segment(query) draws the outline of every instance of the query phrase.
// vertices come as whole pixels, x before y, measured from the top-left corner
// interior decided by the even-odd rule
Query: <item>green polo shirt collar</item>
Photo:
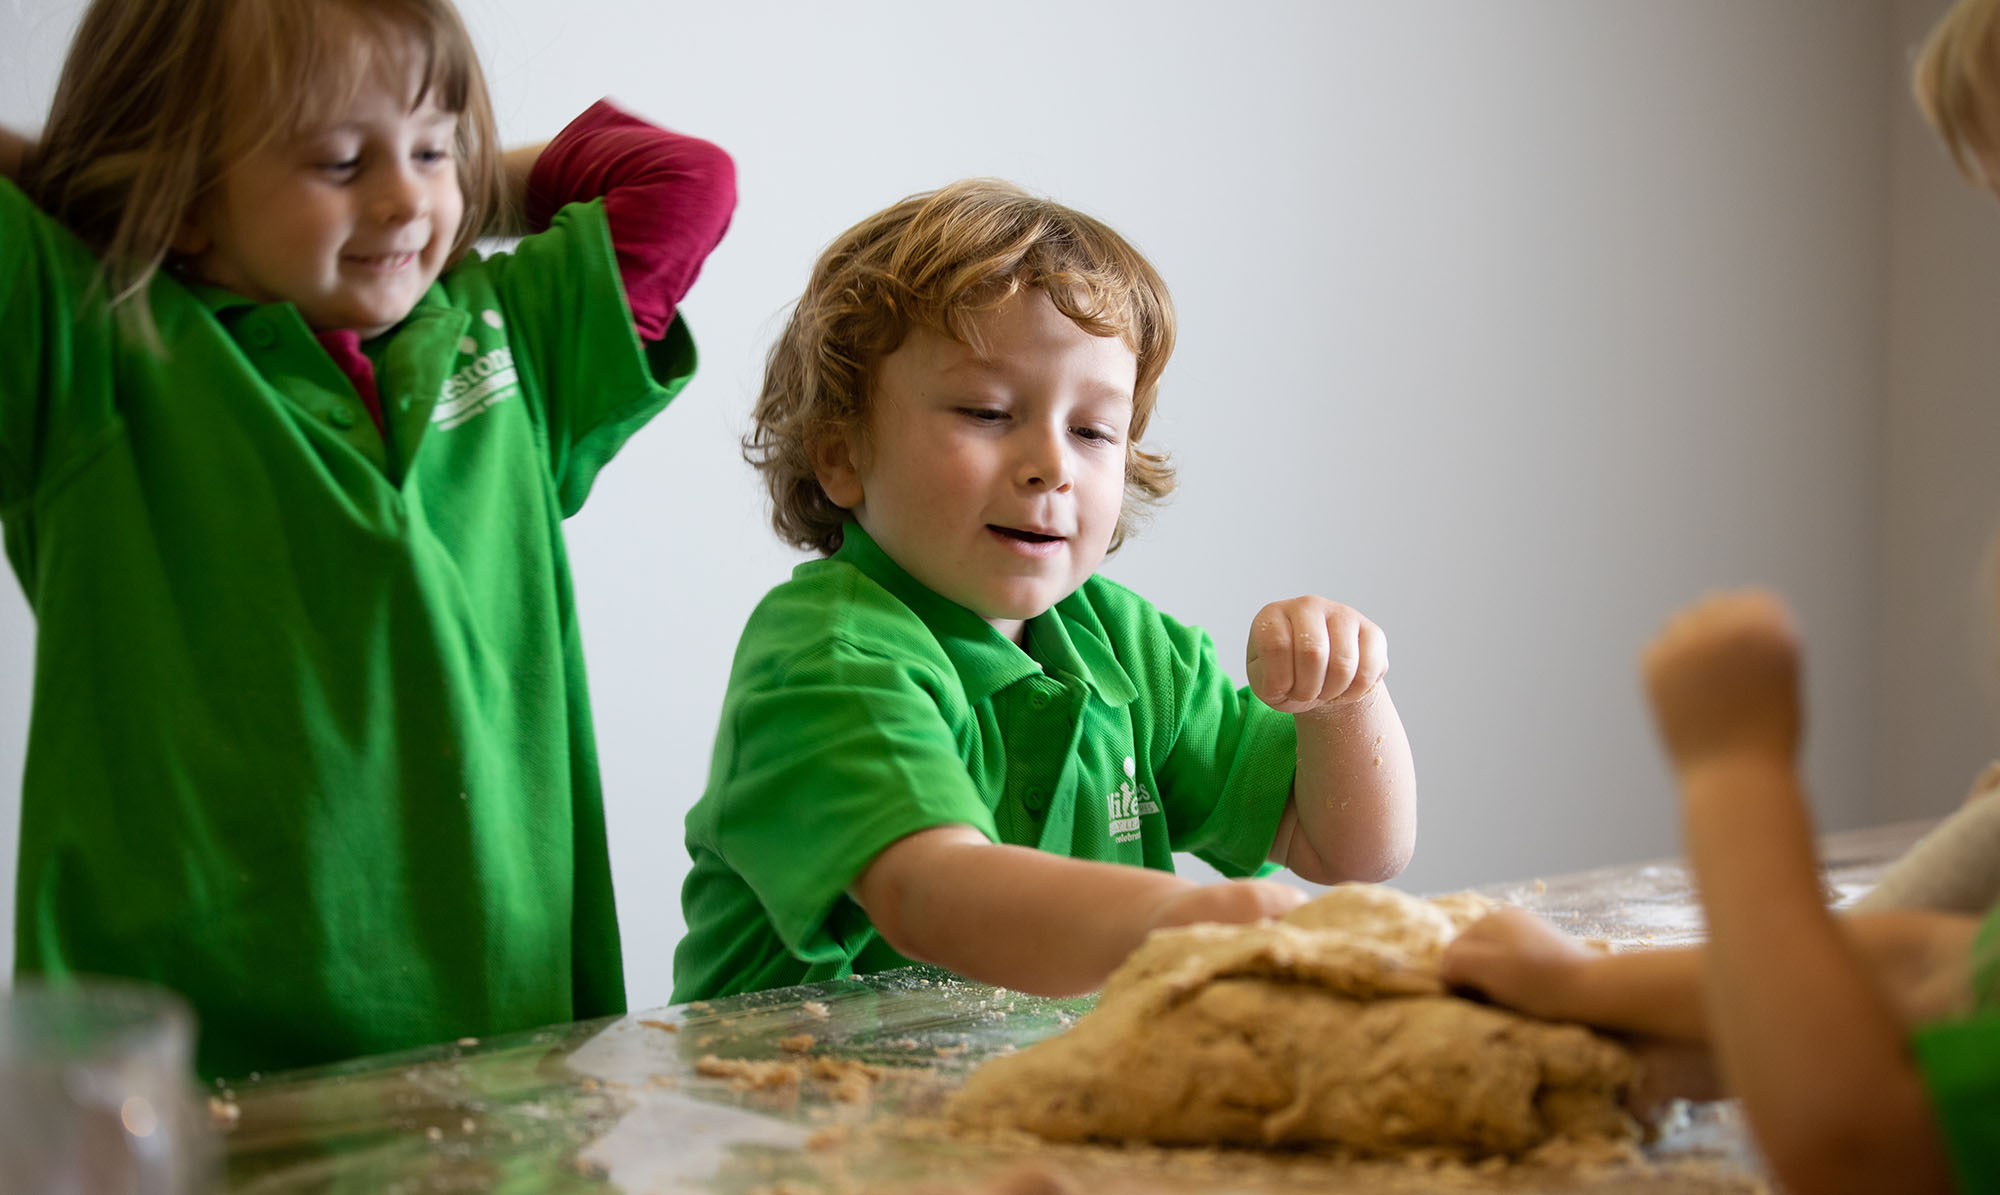
[[[1138,693],[1136,686],[1107,643],[1083,625],[1061,617],[1052,609],[1029,621],[1027,629],[1034,656],[1083,679],[1100,700],[1113,707],[1122,707],[1135,700]]]
[[[197,300],[218,316],[227,311],[239,308],[252,308],[258,306],[255,301],[237,292],[176,274],[175,278]]]
[[[337,436],[370,461],[392,484],[401,484],[432,421],[442,386],[456,361],[450,349],[462,339],[472,317],[452,306],[440,285],[433,284],[396,328],[361,344],[376,366],[376,381],[384,422],[383,432],[376,432],[371,414],[348,377],[319,344],[302,314],[289,302],[260,303],[228,289],[188,279],[184,284],[267,374],[287,374],[295,384],[275,391],[281,400],[309,418],[328,424]]]
[[[1065,671],[1082,679],[1100,699],[1115,707],[1128,704],[1137,697],[1137,687],[1106,644],[1090,634],[1073,636],[1053,609],[1027,622],[1027,636],[1033,655],[1012,642],[976,613],[935,593],[891,559],[856,521],[844,525],[842,543],[832,558],[855,568],[901,600],[933,632],[961,679],[968,700],[979,701],[1018,681],[1053,670]]]

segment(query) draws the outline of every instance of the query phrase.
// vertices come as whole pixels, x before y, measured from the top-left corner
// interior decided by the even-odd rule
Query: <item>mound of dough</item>
[[[1470,892],[1428,901],[1375,885],[1346,884],[1275,922],[1243,926],[1199,925],[1155,932],[1107,982],[1096,1008],[1065,1033],[980,1067],[948,1104],[947,1116],[967,1126],[1022,1129],[1054,1141],[1133,1140],[1169,1144],[1253,1146],[1339,1145],[1376,1154],[1428,1146],[1482,1155],[1522,1153],[1552,1138],[1631,1138],[1637,1130],[1621,1106],[1637,1072],[1627,1050],[1579,1026],[1546,1023],[1449,995],[1438,975],[1438,961],[1449,940],[1492,906]]]

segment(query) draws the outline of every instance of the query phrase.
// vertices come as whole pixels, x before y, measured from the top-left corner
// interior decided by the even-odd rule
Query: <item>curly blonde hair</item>
[[[22,188],[45,210],[100,254],[110,301],[124,307],[149,339],[153,330],[142,297],[182,228],[230,167],[268,140],[308,127],[366,83],[377,57],[411,53],[422,67],[416,99],[433,92],[441,109],[459,115],[454,154],[466,210],[448,259],[457,262],[487,226],[503,218],[503,178],[490,99],[471,39],[450,0],[96,0],[84,14],[63,68],[43,135],[24,165]]]
[[[2000,59],[2000,0],[1959,0],[1932,28],[1918,54],[1911,83],[1920,109],[1941,137],[1960,171],[1973,181],[2000,186],[2000,179],[1987,178],[1978,155],[2000,150]]]
[[[813,451],[830,436],[866,433],[872,367],[918,326],[979,349],[974,319],[1027,288],[1043,291],[1064,315],[1093,335],[1120,337],[1138,359],[1128,444],[1125,503],[1109,546],[1114,551],[1143,516],[1174,489],[1174,471],[1166,456],[1138,445],[1155,406],[1158,382],[1175,343],[1175,315],[1165,283],[1142,255],[1110,228],[1093,218],[999,180],[970,179],[905,199],[843,232],[823,253],[770,356],[743,454],[763,475],[773,503],[772,524],[785,543],[826,555],[838,550],[848,512],[828,499],[817,478]]]

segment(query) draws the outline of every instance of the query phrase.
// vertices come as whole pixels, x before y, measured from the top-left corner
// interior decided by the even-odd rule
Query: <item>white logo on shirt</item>
[[[506,344],[474,357],[477,345],[469,336],[461,342],[461,351],[473,359],[446,379],[431,417],[434,424],[443,429],[455,428],[518,393],[518,376],[510,349]],[[499,328],[501,321],[498,311],[487,310],[481,317],[489,327]]]
[[[1136,841],[1140,836],[1141,817],[1159,813],[1159,807],[1153,797],[1143,785],[1137,785],[1135,762],[1130,756],[1123,760],[1123,769],[1128,779],[1106,798],[1109,817],[1108,830],[1116,844]]]

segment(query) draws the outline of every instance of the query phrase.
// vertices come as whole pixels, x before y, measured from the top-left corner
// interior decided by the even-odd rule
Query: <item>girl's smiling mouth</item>
[[[343,259],[351,264],[370,269],[391,272],[402,269],[411,264],[418,258],[414,251],[374,255],[348,255]]]

